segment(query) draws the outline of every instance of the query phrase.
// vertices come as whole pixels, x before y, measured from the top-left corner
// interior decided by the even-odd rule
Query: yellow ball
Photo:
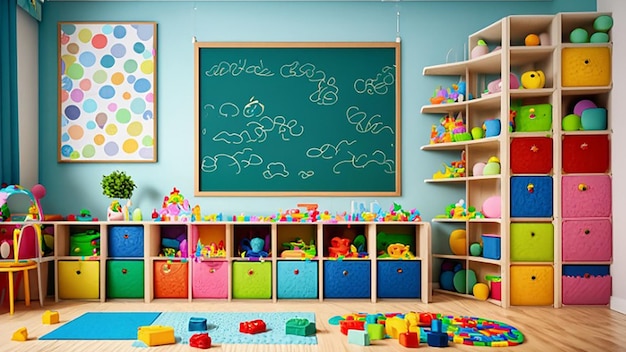
[[[538,46],[540,43],[540,39],[538,35],[534,34],[528,34],[525,38],[525,45],[528,46]]]
[[[485,301],[489,296],[489,288],[487,284],[483,283],[476,283],[473,287],[473,294],[477,299]]]
[[[467,250],[466,229],[457,229],[450,232],[449,242],[451,250],[455,255],[467,255]]]

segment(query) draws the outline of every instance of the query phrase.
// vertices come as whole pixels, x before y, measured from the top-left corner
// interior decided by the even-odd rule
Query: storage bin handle
[[[590,188],[589,187],[587,184],[581,183],[578,186],[578,190],[582,192],[586,191]]]

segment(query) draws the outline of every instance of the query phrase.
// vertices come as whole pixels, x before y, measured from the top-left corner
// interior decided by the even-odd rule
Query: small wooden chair
[[[37,223],[27,223],[15,229],[13,234],[14,240],[14,260],[10,261],[0,262],[0,272],[8,272],[10,316],[14,314],[15,302],[14,273],[23,273],[24,291],[25,305],[30,307],[30,290],[29,271],[37,268],[38,280],[39,298],[41,306],[43,306],[43,294],[42,290],[40,266],[41,260],[41,243],[42,239],[41,230],[41,224]],[[20,246],[22,242],[22,232],[30,226],[35,232],[36,236],[36,253],[39,255],[37,259],[22,260],[19,258]]]

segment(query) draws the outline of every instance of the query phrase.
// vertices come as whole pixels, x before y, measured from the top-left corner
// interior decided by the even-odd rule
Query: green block
[[[304,318],[292,318],[286,322],[286,334],[290,335],[307,336],[314,335],[316,332],[316,327],[314,322],[309,322],[309,320]]]
[[[385,335],[385,329],[383,324],[379,324],[375,323],[377,324],[367,324],[367,332],[370,338],[370,340],[380,340],[384,339]]]

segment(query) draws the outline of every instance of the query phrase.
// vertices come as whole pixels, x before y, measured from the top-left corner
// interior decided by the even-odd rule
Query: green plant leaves
[[[103,175],[101,183],[103,196],[104,195],[110,198],[126,199],[130,199],[136,186],[131,176],[127,175],[124,171],[117,170],[112,172],[108,175]]]

